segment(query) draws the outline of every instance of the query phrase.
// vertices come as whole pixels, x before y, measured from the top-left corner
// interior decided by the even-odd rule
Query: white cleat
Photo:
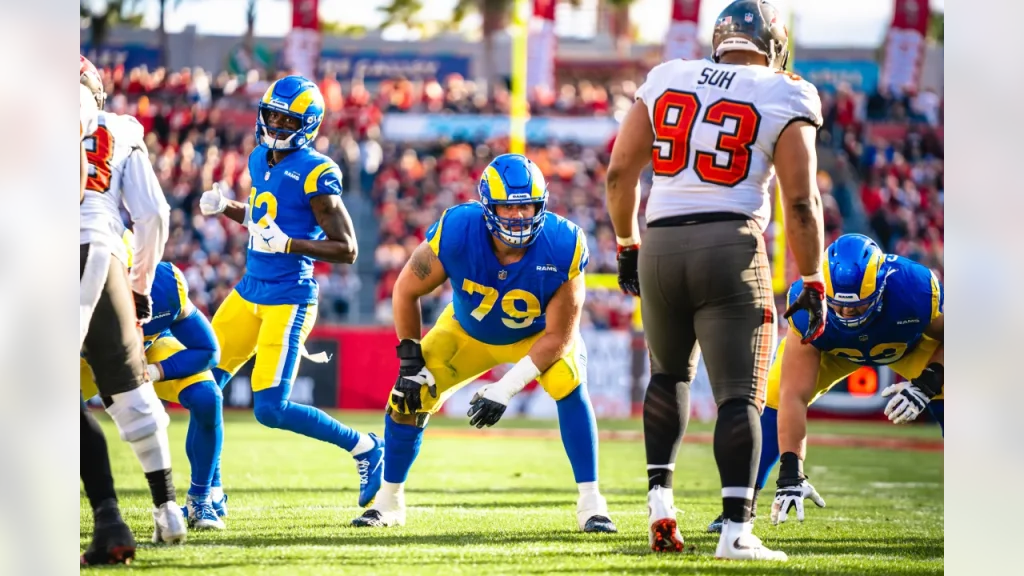
[[[155,527],[152,539],[153,544],[165,543],[172,544],[180,544],[185,542],[187,535],[187,523],[180,507],[173,501],[168,501],[152,511]]]
[[[774,561],[788,561],[786,552],[770,550],[763,545],[760,539],[752,534],[753,522],[739,523],[724,520],[719,542],[715,554],[716,559],[739,560]]]
[[[616,533],[617,529],[611,520],[607,505],[606,499],[598,493],[584,494],[578,500],[576,513],[579,529],[584,532],[593,533]]]
[[[683,552],[684,540],[678,528],[676,517],[676,510],[673,503],[673,495],[671,490],[658,486],[648,492],[649,529],[649,544],[651,549],[656,552]]]
[[[374,504],[361,515],[352,521],[352,525],[358,527],[379,527],[404,526],[406,521],[404,490],[400,489],[396,491],[383,489],[377,493]]]

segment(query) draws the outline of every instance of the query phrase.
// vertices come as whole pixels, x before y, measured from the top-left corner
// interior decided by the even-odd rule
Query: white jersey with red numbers
[[[770,219],[769,183],[774,176],[773,153],[780,134],[792,121],[803,120],[819,128],[822,123],[821,104],[816,87],[797,76],[763,66],[721,64],[706,60],[672,60],[653,68],[635,96],[647,105],[655,137],[652,155],[653,187],[645,209],[648,223],[666,217],[714,212],[731,212],[745,215],[755,220],[763,232]]]
[[[127,266],[127,250],[122,238],[125,228],[121,213],[122,202],[126,208],[135,226],[135,250],[132,276],[133,290],[148,295],[156,265],[160,260],[166,239],[169,208],[159,182],[153,170],[143,138],[145,129],[134,117],[99,111],[95,131],[84,140],[89,169],[84,200],[80,209],[80,244],[99,244],[105,246]]]

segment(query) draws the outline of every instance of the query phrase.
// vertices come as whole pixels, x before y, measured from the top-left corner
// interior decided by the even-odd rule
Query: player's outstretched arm
[[[470,424],[479,428],[493,425],[499,421],[513,396],[518,393],[530,382],[546,371],[568,352],[579,329],[581,313],[586,293],[584,274],[580,273],[562,285],[555,293],[546,308],[546,331],[531,347],[527,355],[516,364],[496,383],[481,387],[471,400],[471,408],[467,414],[470,418]]]
[[[170,328],[171,334],[186,348],[177,352],[160,362],[151,365],[149,369],[152,380],[173,380],[188,377],[213,368],[220,361],[220,349],[210,322],[197,309],[192,308],[172,324]]]
[[[650,162],[654,135],[649,118],[646,103],[637,99],[623,122],[614,144],[606,177],[606,199],[612,223],[617,239],[619,284],[624,293],[639,296],[639,284],[637,272],[637,250],[640,244],[638,216],[640,197],[638,186],[641,171]]]
[[[787,336],[786,347],[782,358],[778,420],[778,437],[780,452],[780,469],[776,493],[770,517],[773,524],[786,521],[789,510],[795,508],[799,522],[804,520],[804,499],[810,498],[818,507],[824,507],[825,503],[803,472],[803,462],[806,452],[806,431],[807,407],[813,396],[816,385],[820,361],[820,351],[810,345],[801,342],[802,335],[790,326]]]
[[[141,322],[148,321],[152,311],[149,297],[157,266],[161,260],[169,233],[169,223],[170,207],[144,147],[136,147],[129,155],[125,162],[124,175],[124,201],[134,225],[134,247],[133,264],[130,274],[131,287],[135,295],[137,314]]]
[[[447,275],[440,260],[428,243],[424,241],[414,251],[408,262],[404,266],[394,286],[392,295],[393,313],[396,331],[399,340],[408,339],[418,341],[422,335],[422,317],[419,299],[435,290],[447,280]]]

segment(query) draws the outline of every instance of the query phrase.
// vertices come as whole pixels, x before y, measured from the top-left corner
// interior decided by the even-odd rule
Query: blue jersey
[[[876,366],[890,364],[899,360],[921,340],[928,325],[943,312],[944,294],[942,285],[928,268],[903,257],[889,254],[882,265],[886,268],[882,307],[866,326],[847,328],[837,324],[830,309],[823,334],[810,343],[817,349],[849,360],[859,365]],[[790,318],[791,325],[802,335],[807,327],[807,312],[800,310]],[[802,281],[798,280],[790,287],[788,301],[791,305],[802,291]]]
[[[256,223],[268,216],[272,217],[283,232],[293,239],[320,240],[327,238],[310,208],[310,200],[317,195],[342,193],[342,173],[333,160],[307,146],[288,155],[272,168],[268,167],[267,148],[260,146],[250,154],[248,166],[253,184],[248,201],[252,220]],[[304,255],[287,253],[266,253],[254,251],[250,240],[247,261],[246,272],[236,288],[241,297],[252,303],[270,305],[316,303],[318,296],[318,286],[313,277],[313,258]]]
[[[154,341],[171,328],[172,324],[192,313],[195,309],[191,304],[188,298],[189,289],[182,272],[170,262],[160,262],[157,267],[152,286],[151,294],[152,302],[152,316],[150,321],[143,326],[143,331],[147,348]]]
[[[546,323],[545,308],[558,288],[583,272],[590,258],[585,236],[581,229],[561,216],[547,212],[539,237],[527,248],[521,260],[506,266],[500,264],[492,248],[490,232],[486,228],[483,205],[476,201],[448,208],[426,234],[429,245],[438,257],[452,283],[454,316],[460,325],[472,338],[489,345],[509,345],[544,331]]]

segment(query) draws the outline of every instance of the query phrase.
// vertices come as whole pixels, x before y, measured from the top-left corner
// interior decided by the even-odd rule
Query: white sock
[[[353,456],[357,456],[373,449],[375,445],[373,439],[366,434],[361,433],[358,441],[354,448],[350,451]]]
[[[591,495],[599,495],[598,483],[595,481],[591,482],[586,482],[578,483],[578,488],[580,497],[585,497]]]
[[[224,492],[222,486],[210,487],[210,496],[212,501],[217,501],[222,500],[224,496]]]
[[[380,489],[379,494],[385,496],[390,496],[399,494],[404,492],[404,483],[391,483],[386,481],[382,481],[382,484]]]

